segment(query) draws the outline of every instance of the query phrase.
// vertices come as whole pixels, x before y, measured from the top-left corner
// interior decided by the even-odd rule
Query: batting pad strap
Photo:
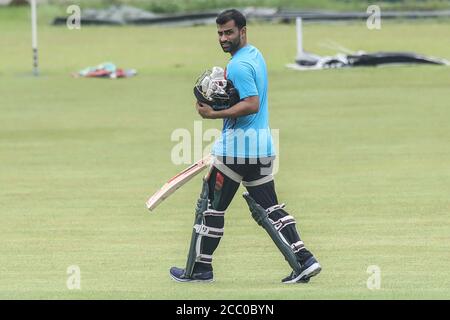
[[[293,216],[288,215],[288,216],[283,217],[278,220],[273,222],[273,224],[275,228],[277,231],[281,231],[282,229],[288,225],[297,223],[296,222]]]
[[[296,242],[290,245],[292,249],[294,252],[295,253],[296,253],[302,249],[304,249],[304,245],[303,241],[299,241],[297,242]]]
[[[273,175],[268,175],[253,181],[242,181],[243,186],[248,187],[253,187],[257,186],[262,185],[269,182],[273,180]]]
[[[266,212],[269,214],[277,210],[285,208],[285,204],[283,202],[282,204],[278,204],[270,207],[266,209]]]
[[[207,226],[203,224],[196,224],[195,223],[194,228],[197,234],[213,238],[220,238],[223,236],[224,232],[224,228],[216,228]]]
[[[201,254],[196,257],[196,262],[199,262],[207,264],[212,264],[212,255],[202,254]]]
[[[209,210],[204,211],[203,215],[206,216],[221,216],[223,217],[225,213],[225,211],[219,211],[211,209],[207,209]]]
[[[243,178],[242,176],[232,170],[215,157],[213,162],[213,166],[215,167],[224,174],[228,177],[234,181],[240,184]]]

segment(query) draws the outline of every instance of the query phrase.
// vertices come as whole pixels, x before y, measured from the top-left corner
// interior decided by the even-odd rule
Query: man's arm
[[[203,118],[208,119],[231,118],[235,118],[252,114],[259,112],[259,96],[251,96],[244,99],[230,108],[224,110],[216,111],[212,109],[209,105],[197,101],[196,107],[198,112]]]

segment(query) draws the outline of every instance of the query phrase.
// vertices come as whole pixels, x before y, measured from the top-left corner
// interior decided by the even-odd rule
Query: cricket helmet
[[[215,110],[223,110],[228,108],[239,102],[240,98],[237,90],[234,86],[231,80],[225,79],[224,70],[219,67],[213,67],[212,69],[204,72],[197,80],[194,87],[194,94],[198,101],[209,105]]]

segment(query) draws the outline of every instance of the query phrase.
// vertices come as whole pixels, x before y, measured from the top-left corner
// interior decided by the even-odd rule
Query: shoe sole
[[[284,282],[286,284],[299,283],[307,283],[311,277],[315,276],[320,273],[322,269],[320,265],[317,261],[301,273],[295,278],[291,280]]]
[[[195,279],[185,279],[187,280],[177,278],[171,274],[169,273],[170,276],[174,281],[179,282],[185,283],[186,282],[194,282],[209,283],[214,281],[214,279],[205,280]]]

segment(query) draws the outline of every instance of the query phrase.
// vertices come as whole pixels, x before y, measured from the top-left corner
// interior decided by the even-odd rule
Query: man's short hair
[[[216,20],[216,24],[222,25],[232,20],[234,21],[239,30],[246,26],[246,19],[244,15],[242,13],[235,9],[229,9],[222,12],[217,16]]]

